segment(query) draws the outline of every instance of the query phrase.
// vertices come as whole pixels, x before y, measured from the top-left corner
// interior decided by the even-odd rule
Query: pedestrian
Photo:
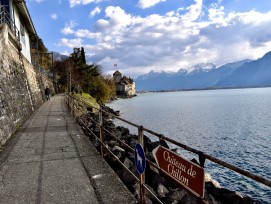
[[[45,94],[47,101],[50,100],[50,90],[48,86],[46,86],[45,90]]]

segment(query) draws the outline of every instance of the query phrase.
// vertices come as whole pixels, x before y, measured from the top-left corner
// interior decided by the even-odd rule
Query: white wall
[[[30,40],[28,32],[24,25],[21,22],[19,16],[19,14],[16,8],[14,6],[14,14],[15,20],[14,18],[15,24],[17,28],[20,32],[20,42],[22,47],[22,51],[21,52],[27,60],[31,63],[30,45]],[[24,31],[25,36],[21,36],[21,30],[23,29]],[[22,28],[21,27],[22,25]]]

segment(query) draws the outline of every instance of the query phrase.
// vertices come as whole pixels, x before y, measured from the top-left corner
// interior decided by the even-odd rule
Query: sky
[[[25,0],[37,33],[49,51],[55,51],[67,55],[73,52],[73,48],[84,47],[88,63],[95,63],[101,65],[104,74],[113,74],[114,71],[118,70],[127,76],[133,77],[153,71],[176,72],[180,69],[185,69],[200,63],[213,63],[218,66],[232,62],[247,59],[257,59],[263,56],[266,52],[271,51],[271,0]]]

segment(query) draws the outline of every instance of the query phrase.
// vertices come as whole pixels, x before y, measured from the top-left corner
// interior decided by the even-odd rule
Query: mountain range
[[[229,63],[218,67],[214,64],[210,63],[203,63],[190,67],[186,69],[181,69],[177,72],[164,72],[166,71],[158,72],[150,71],[149,73],[142,75],[138,76],[135,80],[136,86],[137,91],[150,91],[173,90],[207,89],[224,88],[258,87],[265,86],[271,86],[271,52],[267,52],[263,57],[256,60],[248,60],[248,59],[236,62]]]

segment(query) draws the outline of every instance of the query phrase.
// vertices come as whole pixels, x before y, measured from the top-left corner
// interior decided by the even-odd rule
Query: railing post
[[[70,95],[69,96],[69,100],[70,98],[69,105],[70,111],[72,114],[72,99]]]
[[[70,102],[71,104],[70,99],[71,101],[70,97],[70,93],[67,94],[68,98],[68,105],[70,111],[71,109],[71,107]]]
[[[103,111],[99,110],[99,122],[100,134],[101,148],[101,155],[103,159],[104,156],[104,145],[103,147],[104,139],[103,124],[102,112]]]
[[[68,95],[68,104],[70,111],[71,109],[71,97],[69,93]]]
[[[74,100],[75,99],[71,98],[71,112],[74,117]]]
[[[140,174],[140,202],[141,204],[145,204],[145,190],[143,185],[145,184],[145,172],[141,173],[143,174]],[[140,126],[138,129],[138,142],[142,147],[144,150],[144,141],[143,126]]]

